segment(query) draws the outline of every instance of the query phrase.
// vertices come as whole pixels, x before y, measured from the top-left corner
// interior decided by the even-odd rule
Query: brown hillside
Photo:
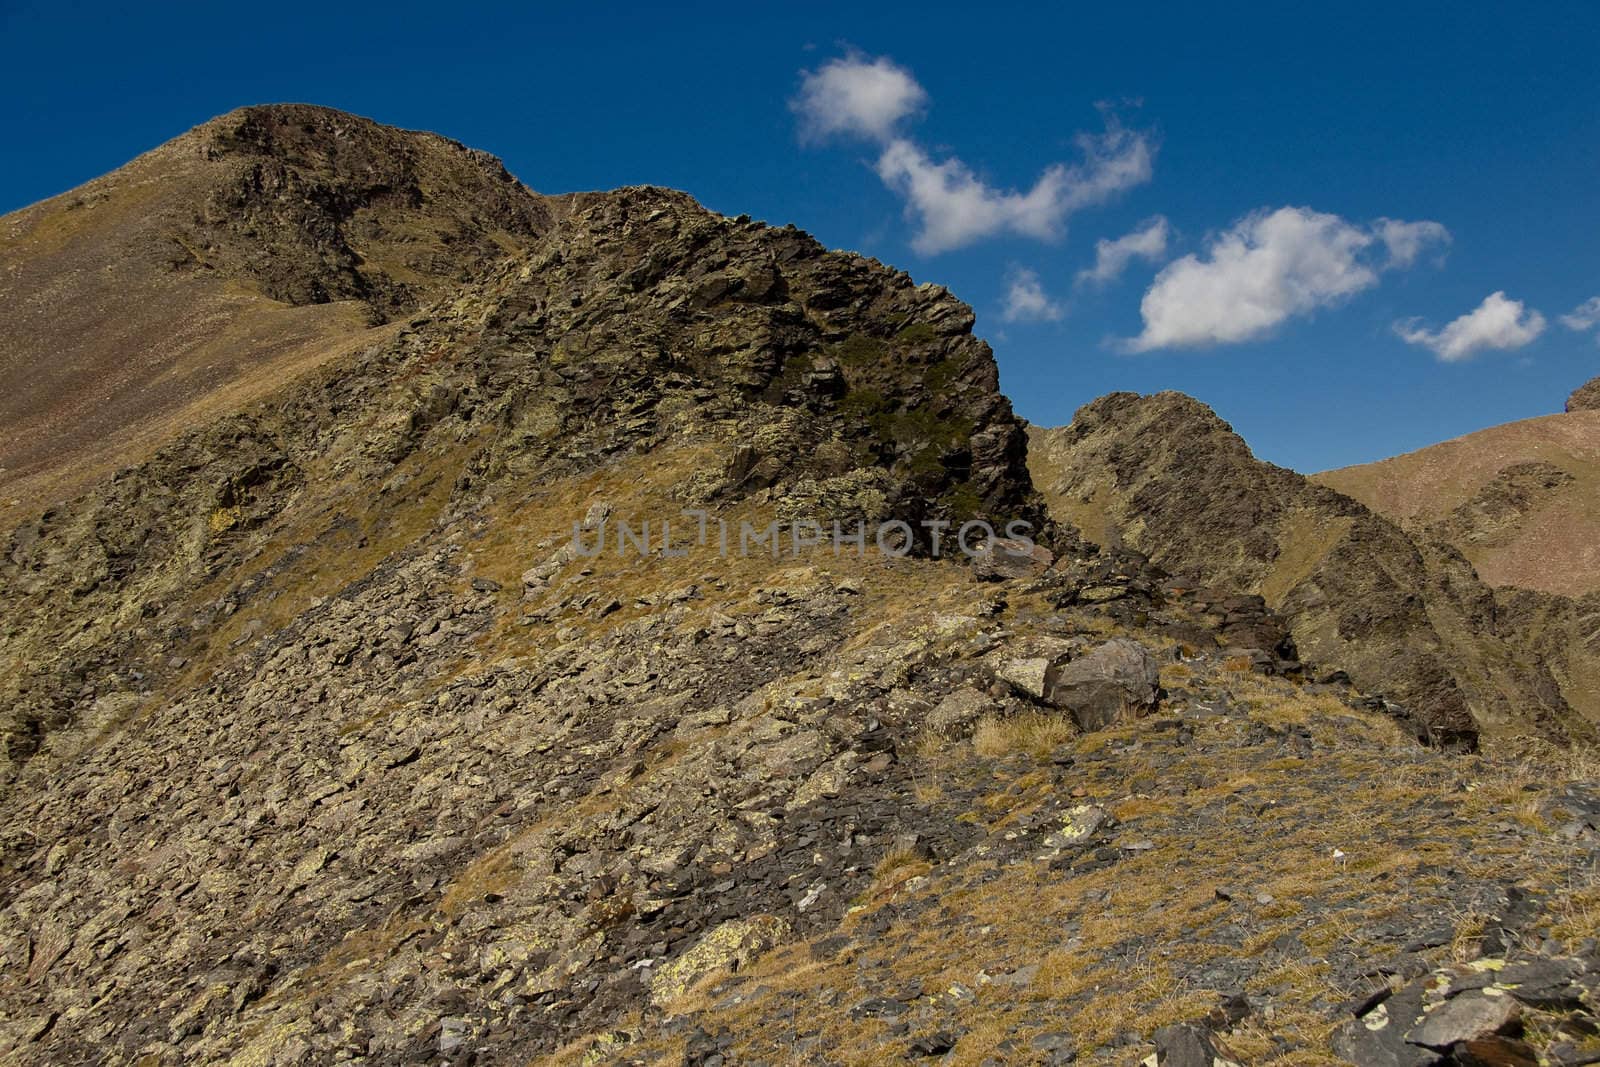
[[[1496,426],[1391,459],[1317,474],[1313,480],[1354,498],[1396,522],[1455,546],[1490,585],[1518,587],[1569,596],[1600,591],[1600,410],[1574,407],[1568,412]]]
[[[435,299],[526,243],[549,225],[551,206],[516,182],[494,158],[433,134],[396,130],[324,108],[286,105],[244,108],[206,123],[86,186],[0,218],[0,427],[0,523],[36,504],[66,499],[100,475],[144,457],[183,428],[243,404],[319,363],[390,335],[373,326]]]

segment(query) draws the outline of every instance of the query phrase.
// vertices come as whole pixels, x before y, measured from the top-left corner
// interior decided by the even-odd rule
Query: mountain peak
[[[60,500],[102,474],[148,454],[150,447],[225,405],[241,403],[361,341],[370,327],[408,314],[480,275],[548,230],[558,208],[518,183],[494,157],[433,134],[402,131],[327,108],[290,104],[244,107],[204,123],[93,182],[0,218],[0,271],[10,327],[0,337],[0,514],[18,504]]]

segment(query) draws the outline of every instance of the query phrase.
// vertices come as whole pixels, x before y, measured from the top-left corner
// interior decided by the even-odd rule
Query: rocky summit
[[[966,304],[886,266],[656,188],[539,197],[480,152],[319,108],[252,107],[207,124],[85,188],[0,220],[14,307],[91,307],[107,277],[69,264],[115,262],[145,293],[132,371],[203,358],[228,370],[167,398],[138,392],[102,419],[120,462],[83,443],[68,385],[40,387],[62,436],[30,436],[0,544],[0,1050],[15,1064],[1128,1064],[1582,1064],[1600,1060],[1600,802],[1573,603],[1489,589],[1466,562],[1331,490],[1258,462],[1217,418],[1187,398],[1110,396],[1029,442]],[[57,359],[97,375],[118,338],[88,313],[54,333],[33,311],[6,320],[6,375]],[[285,349],[264,321],[301,330]]]

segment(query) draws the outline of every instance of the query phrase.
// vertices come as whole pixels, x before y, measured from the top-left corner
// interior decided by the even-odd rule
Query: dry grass
[[[1022,753],[1042,758],[1078,737],[1076,726],[1065,715],[1031,710],[1007,717],[989,716],[980,721],[973,734],[973,747],[978,754],[991,757]]]
[[[893,897],[901,887],[932,870],[933,865],[924,855],[914,848],[894,848],[875,865],[872,884],[866,895],[867,903],[878,903]]]

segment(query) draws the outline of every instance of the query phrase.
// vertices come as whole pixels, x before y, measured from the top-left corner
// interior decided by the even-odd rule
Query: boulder
[[[1159,669],[1155,658],[1141,643],[1128,639],[1112,639],[1081,658],[1060,665],[1046,677],[1044,700],[1053,706],[1070,712],[1082,731],[1097,730],[1147,713],[1157,702],[1159,691]]]
[[[1454,1044],[1496,1035],[1519,1017],[1520,1011],[1516,1001],[1497,988],[1464,992],[1427,1013],[1422,1022],[1405,1036],[1408,1043],[1443,1052]]]
[[[1043,574],[1054,563],[1054,555],[1046,548],[1028,541],[1002,538],[992,538],[973,552],[972,566],[975,577],[983,581],[997,581],[1033,577]]]
[[[1156,1049],[1155,1055],[1144,1060],[1147,1065],[1152,1063],[1161,1067],[1219,1067],[1230,1062],[1219,1054],[1209,1033],[1201,1027],[1191,1024],[1182,1024],[1163,1027],[1157,1030],[1153,1036]]]
[[[1067,662],[1067,656],[1063,654],[1054,656],[1030,656],[1005,660],[1001,662],[995,671],[996,677],[1009,685],[1017,694],[1036,701],[1045,700],[1050,682],[1061,666]]]

